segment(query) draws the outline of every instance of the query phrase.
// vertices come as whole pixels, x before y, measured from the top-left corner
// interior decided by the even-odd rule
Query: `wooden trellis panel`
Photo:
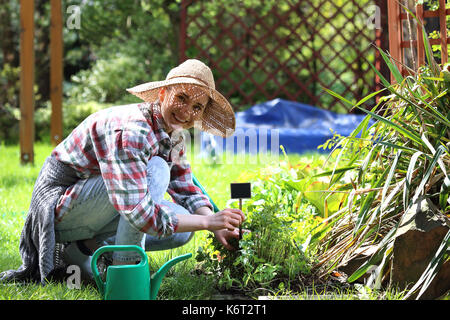
[[[323,87],[328,88],[350,99],[359,99],[376,89],[375,74],[367,61],[379,66],[380,57],[376,53],[375,43],[380,44],[377,38],[375,14],[380,14],[380,7],[374,5],[387,2],[370,0],[346,1],[322,0],[285,1],[272,2],[273,6],[268,8],[267,1],[262,1],[259,7],[248,7],[241,1],[228,2],[221,7],[219,1],[182,0],[181,11],[180,47],[182,61],[188,58],[198,58],[209,64],[215,75],[216,85],[233,104],[237,108],[276,98],[305,102],[326,109],[336,110],[346,112],[349,107],[324,91]]]
[[[404,0],[388,0],[389,30],[389,41],[390,53],[392,57],[396,62],[403,75],[408,74],[408,68],[415,70],[420,66],[425,64],[425,56],[424,43],[422,33],[422,25],[416,24],[414,20],[402,5],[406,7],[408,3]],[[448,62],[448,44],[450,40],[447,31],[447,18],[450,14],[450,9],[446,9],[446,0],[439,0],[439,9],[434,11],[429,10],[425,10],[423,5],[416,5],[413,9],[415,16],[426,26],[433,21],[426,21],[426,19],[437,19],[438,23],[437,31],[440,38],[433,39],[429,39],[431,45],[439,45],[441,48],[441,59],[440,63],[444,64]],[[407,50],[411,51],[412,47],[413,53],[407,53]],[[426,28],[428,33],[431,32],[430,28]],[[391,81],[395,80],[391,74]],[[407,60],[407,56],[413,57]]]

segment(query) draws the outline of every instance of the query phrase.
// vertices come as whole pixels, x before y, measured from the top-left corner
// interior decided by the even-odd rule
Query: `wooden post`
[[[397,0],[388,0],[388,15],[389,37],[389,51],[391,56],[394,60],[400,72],[402,72],[402,67],[400,63],[402,60],[402,50],[401,46],[402,36],[401,31],[400,8]],[[391,72],[391,83],[395,83],[395,79]]]
[[[20,79],[21,83],[20,94],[20,109],[21,115],[19,127],[20,137],[21,163],[34,163],[34,137],[35,133],[34,122],[34,73],[34,64],[35,60],[34,53],[34,0],[20,0],[20,21],[21,25],[20,46],[20,62],[21,70]]]
[[[242,223],[240,223],[239,226],[239,240],[242,240]],[[239,210],[243,211],[242,210],[242,199],[239,199]]]
[[[446,63],[447,63],[448,59],[447,36],[446,17],[446,11],[445,0],[439,0],[439,14],[440,24],[441,46],[441,61],[442,65]]]
[[[63,24],[61,0],[51,0],[51,15],[50,38],[50,97],[52,108],[50,133],[51,137],[51,141],[53,145],[59,144],[62,140],[63,133],[62,116],[62,106],[63,94],[62,90],[63,78],[63,36],[62,38]]]
[[[389,51],[388,44],[389,46],[388,23],[388,17],[387,0],[376,0],[375,3],[380,9],[380,18],[381,28],[375,30],[376,37],[375,40],[376,46],[384,52]],[[375,67],[381,74],[384,78],[389,79],[390,75],[390,72],[388,67],[384,61],[379,51],[375,49]],[[376,91],[380,90],[384,87],[379,76],[376,73],[375,77],[375,81],[376,85],[375,89]],[[382,93],[376,96],[376,102],[378,103],[380,98],[386,93]]]
[[[417,69],[425,64],[425,51],[423,33],[424,18],[424,14],[423,5],[416,5],[416,16],[420,23],[417,23],[417,65],[416,67]]]

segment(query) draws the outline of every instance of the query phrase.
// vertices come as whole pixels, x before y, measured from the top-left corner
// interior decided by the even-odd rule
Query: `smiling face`
[[[161,88],[159,92],[159,100],[161,104],[161,113],[168,133],[169,133],[177,129],[188,129],[193,127],[196,121],[201,121],[203,113],[209,102],[209,96],[200,87],[193,85],[182,84],[166,88]]]

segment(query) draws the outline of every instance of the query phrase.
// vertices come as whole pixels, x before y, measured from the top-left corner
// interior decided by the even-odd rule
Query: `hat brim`
[[[138,97],[144,101],[152,103],[158,100],[158,93],[160,88],[166,87],[179,84],[189,84],[198,86],[205,90],[213,102],[204,110],[201,126],[199,129],[217,136],[228,137],[234,133],[235,129],[235,117],[233,109],[231,105],[225,97],[221,93],[214,89],[209,87],[202,82],[194,78],[186,77],[177,77],[177,78],[159,81],[150,82],[138,85],[134,87],[125,89],[130,93]]]

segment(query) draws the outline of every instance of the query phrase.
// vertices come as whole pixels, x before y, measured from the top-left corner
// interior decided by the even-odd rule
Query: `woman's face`
[[[159,98],[161,105],[161,113],[166,126],[167,132],[169,133],[177,129],[188,129],[193,127],[196,121],[201,121],[204,110],[207,106],[209,101],[209,97],[204,90],[194,85],[181,84],[167,88],[160,89]]]

